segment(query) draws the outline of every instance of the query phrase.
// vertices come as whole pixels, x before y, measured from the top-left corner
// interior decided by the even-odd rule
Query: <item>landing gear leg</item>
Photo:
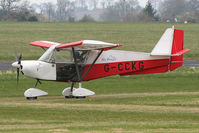
[[[87,97],[85,96],[76,96],[77,99],[82,98],[83,99]],[[79,84],[79,88],[82,88],[82,83],[81,82],[77,83]]]
[[[95,94],[96,93],[84,88],[82,88],[81,83],[86,76],[93,66],[104,50],[104,49],[101,50],[93,62],[89,67],[84,75],[82,75],[82,78],[81,78],[79,69],[77,59],[75,52],[74,46],[73,48],[72,46],[72,50],[75,66],[77,77],[78,78],[77,82],[79,82],[79,88],[75,88],[74,90],[74,85],[75,83],[73,82],[71,87],[66,88],[62,91],[62,95],[66,97],[64,98],[86,98],[87,96],[91,96]]]
[[[71,98],[75,98],[73,95],[73,91],[75,83],[76,82],[72,82],[72,84],[70,90],[70,94],[67,96],[64,97],[67,99]]]
[[[40,80],[38,78],[35,84],[34,88],[37,88],[35,87],[39,84],[38,83],[42,84]]]

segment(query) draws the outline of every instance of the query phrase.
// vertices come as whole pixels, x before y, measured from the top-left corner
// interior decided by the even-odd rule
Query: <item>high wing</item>
[[[83,40],[81,41],[75,42],[63,44],[58,43],[54,42],[46,41],[41,41],[31,42],[30,45],[35,46],[37,46],[45,48],[49,48],[53,45],[57,45],[56,48],[57,49],[61,50],[64,49],[68,49],[72,47],[74,47],[76,51],[77,50],[100,50],[102,49],[107,50],[121,46],[122,45],[110,43],[100,41],[90,40]]]
[[[47,41],[37,41],[29,43],[30,45],[35,46],[41,47],[44,48],[49,48],[54,45],[60,45],[60,43],[53,42]]]

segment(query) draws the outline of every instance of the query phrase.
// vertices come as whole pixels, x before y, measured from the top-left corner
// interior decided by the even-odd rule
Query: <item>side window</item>
[[[55,53],[56,57],[55,55],[56,59],[56,63],[62,63],[69,62],[73,62],[73,60],[72,51],[70,50],[63,50],[59,51],[55,51],[56,55]]]
[[[60,50],[62,51],[57,51],[55,52],[56,57],[55,60],[56,58],[56,63],[64,63],[68,62],[72,63],[74,62],[72,50]],[[88,54],[88,51],[75,51],[75,54],[77,58],[77,62],[80,63],[84,63],[87,58]]]
[[[82,51],[75,51],[76,56],[77,58],[77,62],[82,63],[84,63],[87,58],[88,54],[88,51],[84,51],[86,50]]]

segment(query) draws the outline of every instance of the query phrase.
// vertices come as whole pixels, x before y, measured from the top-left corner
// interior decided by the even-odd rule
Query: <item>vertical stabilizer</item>
[[[164,33],[161,38],[158,42],[154,48],[151,53],[151,56],[171,56],[172,44],[173,42],[174,28],[168,28]]]
[[[170,64],[169,68],[171,72],[172,71],[181,66],[182,66],[183,62],[183,54],[189,51],[191,49],[183,49],[184,35],[184,30],[174,29],[174,25],[172,28],[168,28],[163,35],[152,51],[151,54],[151,56],[165,56],[170,57]]]

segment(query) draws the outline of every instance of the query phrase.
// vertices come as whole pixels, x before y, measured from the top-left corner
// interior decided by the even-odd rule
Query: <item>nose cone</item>
[[[18,62],[14,62],[13,64],[12,62],[12,67],[16,68],[20,68],[20,64],[19,66]]]

